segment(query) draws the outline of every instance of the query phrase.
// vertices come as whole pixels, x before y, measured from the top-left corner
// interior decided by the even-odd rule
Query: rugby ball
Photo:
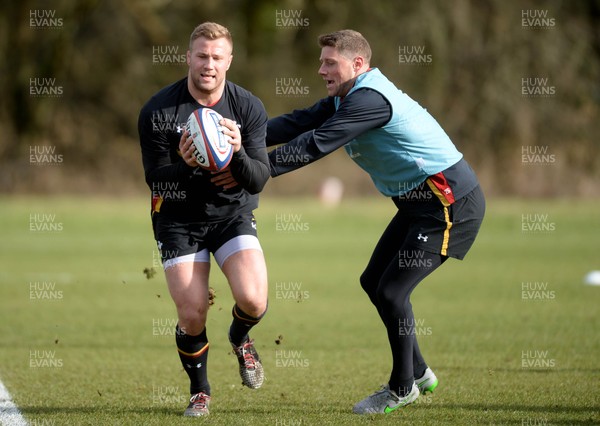
[[[195,147],[194,155],[201,168],[211,171],[220,171],[228,166],[233,154],[233,147],[229,142],[227,136],[222,133],[222,126],[219,124],[223,117],[215,111],[209,108],[199,108],[190,114],[187,121],[186,127]]]

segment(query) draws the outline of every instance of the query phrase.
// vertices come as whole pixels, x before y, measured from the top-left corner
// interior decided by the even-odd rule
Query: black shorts
[[[154,234],[162,260],[165,269],[178,263],[187,262],[210,262],[209,252],[213,254],[220,267],[230,255],[240,250],[251,249],[262,250],[257,236],[256,221],[252,213],[246,213],[220,222],[208,223],[203,222],[183,223],[174,221],[157,214],[153,215],[153,226]]]
[[[395,202],[399,209],[396,218],[406,224],[404,243],[404,247],[408,247],[459,259],[463,259],[472,245],[479,231],[485,212],[485,199],[479,184],[470,193],[446,207],[433,196],[431,202],[421,203],[417,201],[413,202]]]

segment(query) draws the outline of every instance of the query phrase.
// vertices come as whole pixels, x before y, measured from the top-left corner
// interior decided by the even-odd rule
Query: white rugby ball
[[[227,136],[222,133],[222,127],[219,123],[223,117],[215,111],[209,108],[199,108],[190,114],[187,121],[187,129],[193,141],[195,148],[194,155],[201,168],[212,171],[218,171],[222,170],[228,166],[233,154],[233,147],[229,142]]]

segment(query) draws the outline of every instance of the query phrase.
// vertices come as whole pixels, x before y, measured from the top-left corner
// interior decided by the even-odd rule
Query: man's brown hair
[[[338,52],[349,59],[352,59],[358,55],[364,58],[367,63],[370,63],[371,55],[371,49],[369,44],[362,34],[356,31],[348,29],[346,29],[319,36],[318,40],[320,48],[327,46],[333,47],[338,50]]]
[[[199,38],[203,37],[212,40],[223,38],[227,39],[232,47],[233,49],[233,42],[231,34],[227,28],[217,23],[211,22],[204,22],[196,27],[193,31],[190,37],[190,42],[189,46],[190,50],[194,41]]]

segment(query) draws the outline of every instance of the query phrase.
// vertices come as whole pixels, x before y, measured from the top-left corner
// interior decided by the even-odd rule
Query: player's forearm
[[[329,118],[334,114],[335,110],[332,98],[326,98],[321,100],[309,108],[296,110],[290,113],[276,117],[268,121],[267,128],[266,146],[273,146],[283,144],[288,142],[309,130],[315,129],[319,127]]]
[[[314,131],[310,131],[303,134],[286,144],[278,147],[269,153],[270,173],[272,177],[278,176],[298,169],[314,162],[326,156],[330,152],[322,152],[317,146],[314,139]]]
[[[182,159],[175,163],[158,163],[155,161],[150,161],[145,157],[143,163],[144,163],[145,177],[147,185],[151,188],[154,182],[177,182],[186,179],[188,179],[192,176],[194,169],[186,164]]]
[[[143,167],[147,184],[151,189],[154,182],[174,182],[188,178],[192,175],[194,168],[187,165],[181,157],[172,156],[171,148],[164,133],[154,131],[154,129],[150,114],[142,110],[138,122],[138,128]]]
[[[232,175],[238,184],[242,186],[247,191],[252,194],[256,194],[261,192],[270,176],[270,172],[268,160],[265,149],[261,148],[254,149],[250,148],[247,150],[242,146],[241,150],[233,155],[230,165]],[[248,151],[253,155],[251,156]]]

